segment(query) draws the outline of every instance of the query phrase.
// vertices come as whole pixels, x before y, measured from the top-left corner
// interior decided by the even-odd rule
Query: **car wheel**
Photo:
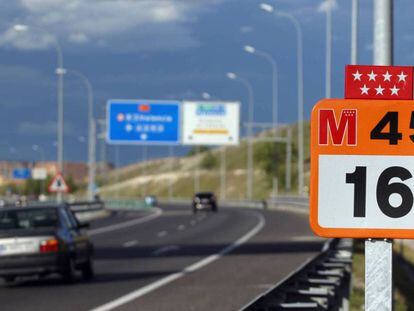
[[[65,270],[63,274],[63,278],[66,283],[70,284],[75,282],[76,278],[75,263],[73,258],[69,258],[66,265]]]
[[[93,279],[94,275],[94,272],[93,263],[91,258],[90,257],[87,261],[87,262],[82,268],[82,276],[84,280],[89,280]]]

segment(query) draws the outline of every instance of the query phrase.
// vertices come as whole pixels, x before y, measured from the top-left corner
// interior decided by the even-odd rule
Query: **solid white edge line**
[[[138,244],[138,241],[136,240],[132,240],[130,241],[124,242],[122,245],[123,247],[128,248],[134,246]]]
[[[92,309],[91,311],[107,311],[112,310],[123,305],[141,297],[151,292],[191,273],[202,268],[224,256],[246,242],[258,233],[265,225],[265,220],[262,214],[254,212],[259,221],[257,225],[240,238],[217,253],[209,256],[185,268],[179,272],[171,274],[159,280],[138,289],[105,304]]]
[[[162,210],[158,208],[155,208],[153,213],[147,216],[140,218],[130,220],[120,223],[103,227],[101,228],[93,229],[88,231],[88,235],[92,236],[95,235],[109,232],[129,227],[149,221],[158,217],[162,215]]]

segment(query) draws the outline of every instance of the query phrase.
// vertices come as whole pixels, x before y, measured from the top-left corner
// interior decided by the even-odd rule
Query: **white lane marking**
[[[192,221],[191,220],[190,225],[193,226],[198,223],[197,222],[197,221]]]
[[[161,231],[157,233],[158,238],[159,237],[163,237],[167,235],[169,233],[166,231]]]
[[[181,231],[185,229],[185,225],[181,224],[177,227],[177,230]]]
[[[180,247],[176,245],[169,245],[167,246],[161,247],[155,250],[155,251],[150,255],[157,256],[164,254],[168,252],[175,251],[180,249]]]
[[[100,228],[89,230],[88,233],[90,236],[109,232],[129,227],[149,221],[158,217],[162,215],[162,210],[158,208],[156,208],[153,213],[147,216],[140,218],[130,220],[120,223]]]
[[[128,241],[124,243],[123,242],[123,247],[128,248],[134,246],[138,244],[138,241],[136,240],[130,240],[132,241]]]
[[[185,268],[179,272],[171,274],[159,280],[138,289],[105,304],[92,309],[92,311],[107,311],[112,310],[123,305],[141,297],[159,288],[164,286],[193,272],[204,267],[229,253],[246,242],[258,233],[265,225],[265,220],[262,214],[254,213],[258,219],[258,224],[243,236],[217,253],[209,256]]]

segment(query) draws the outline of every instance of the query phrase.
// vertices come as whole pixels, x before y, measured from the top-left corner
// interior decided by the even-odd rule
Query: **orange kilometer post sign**
[[[314,106],[311,117],[311,176],[310,221],[313,231],[318,235],[326,237],[385,238],[414,238],[414,113],[413,88],[413,67],[372,66],[347,66],[345,95],[345,99],[326,99],[319,102]]]

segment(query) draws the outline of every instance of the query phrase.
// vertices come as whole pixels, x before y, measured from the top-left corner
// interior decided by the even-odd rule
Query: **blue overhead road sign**
[[[12,172],[13,179],[27,179],[31,178],[31,170],[27,168],[14,168]]]
[[[107,142],[114,144],[180,144],[180,102],[176,101],[124,100],[109,100],[107,108]]]

